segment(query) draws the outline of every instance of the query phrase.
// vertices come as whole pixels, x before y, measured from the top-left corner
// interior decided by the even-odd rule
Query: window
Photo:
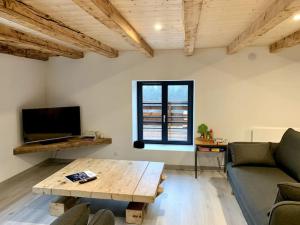
[[[193,142],[193,81],[146,81],[142,82],[137,82],[137,96],[138,128],[138,140],[151,144],[178,144],[191,145]]]

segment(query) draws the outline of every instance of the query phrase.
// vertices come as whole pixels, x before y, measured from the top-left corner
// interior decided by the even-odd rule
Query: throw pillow
[[[283,201],[300,201],[300,183],[296,183],[287,182],[283,183],[279,183],[278,186],[278,194],[275,203],[277,203]]]
[[[248,165],[257,165],[270,166],[274,166],[276,165],[275,161],[273,157],[273,153],[270,147],[270,143],[232,143],[231,148],[232,160],[233,166]]]

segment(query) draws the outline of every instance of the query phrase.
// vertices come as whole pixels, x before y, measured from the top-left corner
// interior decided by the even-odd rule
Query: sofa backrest
[[[278,166],[280,167],[292,177],[298,181],[300,181],[300,132],[298,132],[290,128],[286,131],[281,140],[275,153],[275,160]]]

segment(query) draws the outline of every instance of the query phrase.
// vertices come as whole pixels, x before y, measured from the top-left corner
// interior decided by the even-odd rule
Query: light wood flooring
[[[243,217],[240,209],[234,197],[231,193],[230,187],[223,172],[213,171],[201,171],[197,180],[195,179],[193,171],[171,170],[167,170],[168,179],[164,183],[164,193],[157,198],[154,204],[149,205],[146,217],[143,224],[146,225],[247,225]],[[0,184],[0,225],[44,225],[49,224],[56,218],[48,215],[48,204],[55,198],[51,196],[42,196],[31,193],[31,187],[39,181],[66,165],[62,163],[48,163],[47,165],[43,164],[23,174],[15,179]],[[82,201],[91,203],[92,213],[102,208],[108,208],[112,210],[116,216],[116,225],[125,225],[124,214],[127,203],[114,201],[102,200],[82,199]]]

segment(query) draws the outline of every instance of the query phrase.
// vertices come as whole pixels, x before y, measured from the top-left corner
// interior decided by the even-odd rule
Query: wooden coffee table
[[[72,199],[80,197],[86,198],[107,199],[126,201],[130,202],[126,212],[126,222],[141,224],[145,212],[146,204],[154,202],[156,198],[163,190],[160,184],[166,178],[163,174],[164,167],[164,163],[159,162],[139,161],[112,160],[104,159],[96,159],[82,158],[74,161],[65,167],[44,180],[33,187],[33,192],[39,194],[62,196],[64,197],[55,202],[50,205],[50,214],[52,209],[52,214],[57,216],[61,214],[75,203]],[[65,176],[78,172],[86,171],[87,169],[97,174],[98,179],[84,184],[74,183],[70,181],[66,180]]]

